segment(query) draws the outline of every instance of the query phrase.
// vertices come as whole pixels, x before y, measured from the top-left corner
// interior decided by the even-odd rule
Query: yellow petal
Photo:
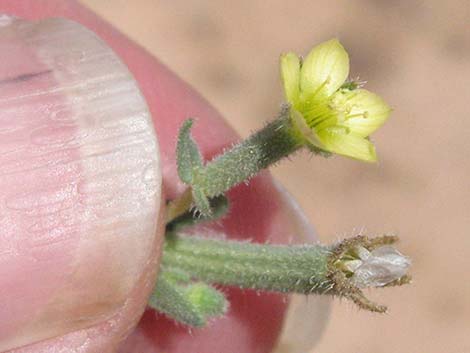
[[[305,59],[302,65],[300,77],[300,84],[301,90],[307,100],[313,96],[322,99],[331,95],[344,83],[349,73],[349,58],[347,53],[344,48],[337,39],[333,39],[316,46],[312,49]]]
[[[294,53],[291,52],[286,54],[281,55],[280,62],[281,73],[281,77],[283,82],[285,94],[288,102],[295,106],[298,100],[300,87],[299,88],[300,72],[300,61],[298,56]]]
[[[291,119],[294,126],[296,127],[299,137],[303,139],[308,143],[320,148],[324,147],[320,142],[317,137],[314,130],[309,127],[304,118],[303,115],[296,110],[292,108],[290,112]]]
[[[340,124],[347,127],[355,134],[364,137],[368,136],[380,127],[387,119],[392,109],[377,95],[364,89],[358,89],[353,91],[345,90],[338,91],[332,98],[332,104],[336,110],[346,111],[346,119]]]
[[[352,133],[344,133],[343,130],[334,128],[335,129],[326,129],[318,132],[318,137],[326,150],[335,153],[368,162],[375,162],[377,159],[374,145],[368,140]]]

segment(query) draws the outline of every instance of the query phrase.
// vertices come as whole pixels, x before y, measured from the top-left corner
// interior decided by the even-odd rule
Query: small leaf
[[[155,288],[149,300],[149,306],[158,311],[167,315],[177,321],[195,327],[199,327],[204,325],[204,321],[201,316],[184,297],[184,295],[178,286],[169,278],[165,275],[164,271],[161,271]]]
[[[176,154],[177,156],[177,166],[180,179],[186,184],[191,185],[193,180],[193,176],[195,169],[201,168],[203,164],[201,155],[197,145],[192,138],[190,132],[193,123],[193,119],[189,119],[185,121],[180,129],[178,138]]]
[[[205,326],[208,320],[214,317],[222,315],[227,311],[228,304],[224,295],[216,289],[204,283],[199,282],[188,284],[186,275],[169,271],[162,267],[159,275],[158,280],[149,302],[150,307],[158,311],[167,315],[178,322],[193,327],[201,327]]]
[[[225,296],[220,292],[211,286],[201,282],[199,282],[191,285],[187,288],[186,295],[190,303],[197,309],[200,314],[206,318],[214,317],[215,316],[219,316],[226,312],[227,308],[227,302]]]

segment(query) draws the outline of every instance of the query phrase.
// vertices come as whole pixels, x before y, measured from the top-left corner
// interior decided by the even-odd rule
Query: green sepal
[[[346,89],[351,91],[354,90],[358,89],[360,86],[360,82],[352,80],[348,80],[339,88],[344,89]]]
[[[180,179],[186,184],[191,185],[193,182],[195,171],[203,167],[203,162],[201,154],[197,145],[193,139],[192,139],[190,131],[194,122],[193,119],[187,119],[183,124],[179,131],[176,153],[177,159],[177,168]]]

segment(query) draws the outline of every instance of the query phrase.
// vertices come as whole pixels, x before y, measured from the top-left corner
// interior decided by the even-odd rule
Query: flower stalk
[[[361,307],[375,312],[384,312],[386,307],[370,302],[363,294],[361,289],[367,287],[381,287],[404,277],[410,264],[408,259],[396,251],[396,261],[403,265],[399,271],[389,268],[383,263],[379,266],[369,265],[369,282],[364,285],[357,286],[354,276],[355,271],[348,268],[348,263],[357,259],[356,250],[360,247],[369,251],[391,247],[397,238],[383,237],[372,239],[360,236],[329,246],[319,244],[297,245],[273,245],[210,239],[192,236],[187,236],[169,233],[165,242],[162,263],[162,269],[184,273],[194,280],[212,284],[220,284],[252,289],[285,293],[318,294],[325,294],[350,298]],[[389,271],[389,275],[384,279],[383,270]],[[378,276],[382,281],[377,280]]]
[[[260,130],[208,162],[204,167],[197,180],[197,185],[203,189],[207,197],[213,197],[222,194],[230,189],[234,186],[250,179],[260,171],[266,168],[298,150],[303,145],[299,139],[290,119],[289,107],[283,108],[278,117]]]

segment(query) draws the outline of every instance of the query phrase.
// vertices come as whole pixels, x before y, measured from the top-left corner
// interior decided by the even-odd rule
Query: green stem
[[[222,293],[215,289],[211,284],[223,284],[264,291],[273,291],[285,293],[324,294],[339,296],[352,300],[361,308],[377,312],[385,312],[387,307],[371,302],[350,278],[354,275],[350,262],[359,260],[360,256],[356,252],[361,248],[371,252],[378,248],[386,249],[397,241],[397,237],[385,236],[371,238],[360,236],[344,240],[331,246],[318,244],[296,245],[274,245],[211,239],[182,235],[170,231],[166,236],[160,272],[154,292],[150,300],[150,306],[165,313],[180,322],[197,327],[203,326],[210,318],[222,315],[227,310],[227,303]],[[404,259],[403,255],[395,253],[395,264],[383,265],[391,254],[389,250],[379,262],[369,264],[368,271],[371,279],[383,276],[385,271],[392,270],[400,256]],[[399,278],[393,279],[386,285],[401,285],[410,282],[410,277],[406,274]]]
[[[259,290],[302,293],[306,294],[315,293],[323,294],[333,290],[335,283],[330,276],[331,248],[317,244],[313,245],[296,245],[286,246],[248,243],[179,236],[172,234],[167,236],[163,253],[162,265],[166,268],[178,270],[188,274],[193,278],[209,283],[215,283]]]
[[[234,186],[249,179],[265,168],[298,150],[302,145],[302,141],[293,125],[289,116],[289,109],[285,108],[281,112],[278,118],[273,121],[260,130],[222,154],[218,156],[206,164],[203,169],[194,182],[198,187],[202,189],[207,197],[213,197],[221,194],[227,191]]]

